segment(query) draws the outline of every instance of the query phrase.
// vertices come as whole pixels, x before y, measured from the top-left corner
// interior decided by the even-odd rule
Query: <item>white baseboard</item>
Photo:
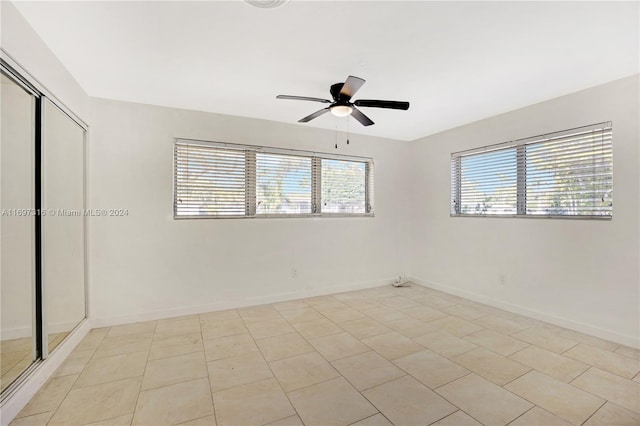
[[[549,313],[540,311],[523,306],[485,296],[443,284],[415,277],[408,276],[406,279],[424,287],[430,288],[454,295],[462,297],[514,313],[526,316],[555,325],[587,334],[623,345],[635,348],[640,348],[640,338],[637,336],[632,336],[619,333],[613,330],[606,329],[593,325],[572,320]]]
[[[253,306],[299,299],[358,290],[377,287],[391,284],[398,276],[392,278],[347,284],[343,284],[319,289],[294,291],[259,297],[227,300],[218,303],[186,307],[113,317],[93,318],[91,321],[92,328],[98,328],[131,323],[198,314],[209,312]]]
[[[32,336],[34,332],[33,327],[29,326],[24,327],[20,327],[8,329],[3,329],[0,331],[1,341],[23,338]]]
[[[47,334],[53,334],[67,332],[74,329],[78,324],[79,321],[66,321],[68,322],[63,322],[48,324],[47,329]]]
[[[31,399],[42,386],[53,374],[73,350],[85,337],[92,327],[89,320],[84,320],[77,326],[55,350],[51,353],[47,359],[40,362],[36,367],[8,397],[2,403],[0,407],[1,414],[0,421],[1,426],[7,426]]]
[[[34,332],[32,326],[23,327],[8,329],[4,329],[0,331],[1,340],[9,340],[27,337],[31,337]],[[69,331],[73,329],[78,325],[79,321],[68,321],[66,322],[62,322],[50,324],[47,325],[47,332],[50,334],[60,333]]]

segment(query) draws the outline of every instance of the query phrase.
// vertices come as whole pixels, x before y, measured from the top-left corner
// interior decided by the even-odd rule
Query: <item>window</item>
[[[256,214],[312,214],[311,166],[312,158],[289,155],[283,155],[263,153],[256,153]]]
[[[597,218],[612,218],[612,127],[610,122],[545,135],[457,153],[451,154],[451,214],[458,216],[580,217]]]
[[[241,150],[227,149],[177,142],[175,148],[175,175],[174,184],[176,215],[185,216],[245,216],[246,202],[246,176],[245,153]]]
[[[366,163],[360,162],[329,159],[321,159],[321,201],[322,211],[326,213],[334,213],[363,214],[368,212],[366,192],[366,180],[367,170]]]
[[[332,215],[359,216],[373,215],[373,161],[368,158],[355,157],[262,147],[180,139],[176,139],[174,150],[174,218],[226,218],[316,216]]]
[[[459,157],[455,168],[459,169],[460,183],[454,185],[459,186],[460,197],[454,198],[454,204],[460,202],[460,213],[481,215],[492,214],[515,214],[517,210],[517,156],[515,148],[508,148]]]

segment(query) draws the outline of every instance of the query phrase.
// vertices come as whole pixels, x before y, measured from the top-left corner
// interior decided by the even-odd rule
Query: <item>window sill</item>
[[[374,213],[356,214],[327,213],[323,214],[274,214],[266,215],[244,216],[225,216],[203,215],[191,215],[189,216],[183,215],[178,216],[174,214],[173,218],[174,220],[195,219],[286,219],[299,218],[303,219],[310,218],[361,218],[365,217],[370,218],[376,217]]]
[[[489,215],[471,214],[450,214],[450,217],[457,217],[480,218],[514,218],[537,219],[563,219],[592,220],[612,220],[612,215],[529,215],[507,214],[493,214]]]

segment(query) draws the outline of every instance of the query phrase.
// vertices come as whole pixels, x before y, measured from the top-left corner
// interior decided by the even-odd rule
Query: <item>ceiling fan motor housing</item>
[[[344,85],[345,84],[341,82],[333,84],[330,88],[330,92],[335,102],[340,105],[345,105],[349,102],[350,98],[350,96],[343,94],[340,93]]]

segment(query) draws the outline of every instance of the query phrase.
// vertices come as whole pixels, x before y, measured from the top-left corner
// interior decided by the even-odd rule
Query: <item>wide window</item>
[[[367,158],[223,143],[176,139],[174,150],[174,218],[292,217],[332,215],[357,216],[373,215],[373,161]]]
[[[451,159],[451,214],[458,216],[494,216],[610,218],[612,214],[612,129],[610,122],[545,135],[452,154]]]

